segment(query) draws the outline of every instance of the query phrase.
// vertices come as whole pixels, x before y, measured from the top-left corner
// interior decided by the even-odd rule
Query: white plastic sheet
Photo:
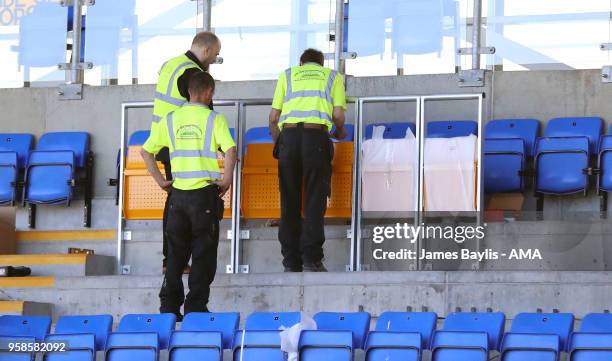
[[[281,351],[288,353],[288,361],[297,361],[299,356],[298,355],[298,350],[300,335],[303,330],[317,330],[317,325],[313,318],[306,314],[302,312],[300,323],[296,324],[289,328],[284,329],[280,334],[281,340]]]
[[[475,190],[476,181],[475,166],[477,158],[477,138],[474,134],[466,137],[444,138],[429,138],[425,140],[424,178],[425,184],[425,211],[445,211],[449,212],[468,211],[475,211]]]
[[[378,126],[373,129],[372,139],[363,141],[362,150],[362,211],[415,211],[415,187],[417,174],[416,157],[417,151],[415,138],[410,129],[406,129],[406,136],[402,139],[383,139],[384,126]]]

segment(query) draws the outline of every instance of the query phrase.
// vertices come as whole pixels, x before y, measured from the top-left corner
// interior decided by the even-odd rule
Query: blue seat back
[[[94,335],[95,339],[96,350],[105,350],[107,338],[112,331],[113,317],[110,315],[93,315],[91,316],[63,316],[59,318],[56,325],[54,334],[81,334],[85,333]]]
[[[366,312],[345,313],[327,312],[318,312],[313,318],[317,325],[317,330],[340,331],[351,331],[353,338],[353,348],[364,348],[365,339],[369,330],[371,315]]]
[[[34,337],[38,341],[43,341],[50,330],[51,322],[51,318],[46,316],[23,316],[5,315],[0,317],[0,336],[13,336]]]
[[[8,344],[15,343],[25,343],[32,344],[37,341],[34,337],[15,336],[11,336],[7,337],[0,335],[0,360],[5,361],[35,361],[35,352],[12,352]]]
[[[212,360],[221,360],[223,356],[223,344],[222,337],[220,332],[196,331],[185,331],[181,330],[173,333],[171,337],[169,355],[169,361]]]
[[[485,191],[489,193],[518,192],[523,190],[523,175],[525,160],[525,147],[524,142],[521,138],[505,139],[487,139],[484,140],[484,168]]]
[[[233,344],[233,361],[269,361],[283,360],[283,354],[280,348],[281,344],[280,334],[279,330],[245,330],[236,332]]]
[[[144,332],[157,333],[159,337],[159,347],[163,349],[168,348],[169,340],[171,333],[175,328],[176,320],[175,314],[165,313],[163,314],[129,314],[124,316],[121,320],[117,329],[117,332]]]
[[[595,361],[608,360],[612,359],[612,333],[588,333],[580,332],[572,335],[569,347],[570,357],[570,361]],[[598,326],[597,329],[601,329]]]
[[[432,334],[436,327],[437,319],[437,314],[432,312],[385,312],[380,315],[376,325],[376,331],[389,331],[396,332],[417,333],[421,335],[422,344],[421,348],[429,348]]]
[[[416,333],[410,333],[390,331],[374,331],[369,333],[366,343],[366,361],[385,361],[392,360],[415,361],[420,361],[420,356],[423,342],[420,334]]]
[[[347,330],[321,330],[319,327],[317,331],[305,330],[300,333],[299,350],[299,360],[304,361],[352,361],[353,355],[354,342],[352,333]]]
[[[28,167],[26,175],[27,186],[25,195],[26,200],[31,203],[56,204],[68,202],[72,197],[72,187],[68,182],[74,178],[74,170],[75,159],[73,151],[37,151],[31,152]]]
[[[161,342],[159,334],[154,331],[150,330],[138,332],[139,331],[119,331],[110,334],[107,341],[106,361],[157,361],[159,356],[159,349]]]
[[[612,314],[606,313],[590,313],[585,316],[582,320],[580,326],[580,332],[597,333],[608,333],[612,334]]]
[[[247,130],[245,134],[245,140],[244,144],[248,145],[249,144],[272,143],[272,138],[268,127],[255,127]]]
[[[565,350],[568,339],[573,329],[574,319],[573,314],[567,313],[520,313],[513,320],[510,332],[514,333],[535,334],[545,334],[558,335],[559,337],[561,350]]]
[[[142,145],[146,142],[150,135],[150,130],[140,130],[142,131],[137,131],[131,134],[128,141],[128,146],[137,145]]]
[[[437,331],[434,336],[432,343],[432,361],[472,361],[479,360],[486,361],[489,359],[488,351],[492,350],[489,346],[488,335],[485,331],[480,329],[480,327],[475,327],[479,330],[469,331],[464,330],[448,331]]]
[[[600,117],[567,117],[565,118],[554,118],[548,121],[544,134],[545,137],[561,137],[584,136],[588,138],[589,142],[589,150],[590,154],[594,154],[597,152],[599,139],[602,133],[603,121]]]
[[[415,123],[409,122],[402,122],[390,123],[386,122],[384,123],[377,123],[366,126],[365,131],[365,139],[371,139],[373,135],[373,131],[374,127],[379,126],[384,126],[385,130],[383,136],[384,139],[400,139],[405,138],[407,129],[410,129],[411,133],[416,136],[416,127]]]
[[[487,123],[485,127],[485,139],[498,139],[502,138],[511,139],[515,138],[522,139],[524,143],[526,156],[533,157],[535,141],[540,132],[540,124],[538,120],[534,119],[496,119]]]
[[[23,169],[27,163],[28,158],[33,146],[33,136],[30,134],[20,134],[0,133],[0,152],[7,151],[12,152],[16,152],[18,161],[16,166],[20,169]]]
[[[612,135],[605,135],[600,138],[600,144],[599,163],[598,165],[601,170],[600,177],[600,182],[599,187],[600,189],[608,192],[612,191]]]
[[[81,168],[85,167],[87,154],[90,148],[90,137],[88,133],[82,132],[54,132],[45,134],[39,139],[36,151],[70,151],[74,152],[77,167]]]
[[[18,162],[17,154],[14,152],[4,152],[0,149],[0,204],[11,203],[15,201],[16,197],[16,188],[15,183],[17,180],[18,170],[17,166]]]
[[[300,322],[301,318],[300,312],[256,312],[248,315],[245,325],[245,330],[278,330],[282,327],[288,328]]]
[[[352,124],[345,124],[344,127],[346,131],[347,135],[344,139],[340,140],[333,138],[331,139],[335,142],[350,142],[354,141],[354,125]],[[331,130],[331,134],[333,134],[335,130],[335,125],[333,125]]]
[[[232,312],[228,313],[190,313],[186,315],[181,325],[181,331],[210,331],[219,332],[222,334],[223,348],[227,349],[231,348],[235,332],[238,328],[240,318],[240,314],[236,312]]]
[[[96,338],[93,333],[79,334],[58,334],[56,330],[56,334],[47,336],[45,341],[50,344],[57,343],[65,343],[66,347],[63,351],[54,352],[45,354],[44,361],[71,361],[90,360],[95,361],[95,359],[91,359],[92,355],[95,355],[96,350],[104,350],[104,348],[98,349],[96,345]]]
[[[446,138],[467,136],[471,134],[478,136],[478,127],[477,122],[470,120],[451,120],[449,121],[435,121],[427,123],[427,132],[426,136],[429,138]]]
[[[443,327],[443,331],[458,331],[479,332],[483,332],[487,333],[489,350],[498,350],[503,335],[505,324],[505,315],[499,312],[493,313],[479,313],[457,312],[454,313],[450,313],[445,320]]]
[[[536,191],[548,194],[567,194],[576,193],[584,190],[588,184],[588,178],[584,171],[589,165],[589,142],[587,137],[579,136],[580,137],[558,138],[539,138],[536,143]]]

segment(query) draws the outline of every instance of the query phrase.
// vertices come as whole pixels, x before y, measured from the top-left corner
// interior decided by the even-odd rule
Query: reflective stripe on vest
[[[208,118],[203,149],[199,150],[177,150],[175,137],[173,120],[174,112],[169,113],[167,116],[168,130],[172,147],[170,155],[171,160],[176,157],[197,158],[209,158],[217,160],[217,156],[216,151],[210,151],[214,129],[214,124],[217,113],[213,111],[211,111]]]
[[[279,119],[280,123],[284,121],[290,117],[295,118],[307,118],[314,117],[326,120],[331,122],[332,120],[330,115],[324,112],[316,111],[293,111],[281,116]]]
[[[173,178],[190,179],[208,178],[213,179],[220,179],[222,174],[218,172],[204,171],[172,171]]]
[[[333,104],[333,100],[331,96],[332,87],[335,79],[337,75],[337,72],[333,70],[330,73],[325,91],[315,90],[305,90],[293,92],[292,89],[292,72],[290,67],[285,72],[287,83],[286,94],[284,98],[284,102],[287,102],[293,99],[301,97],[318,97],[327,101]]]

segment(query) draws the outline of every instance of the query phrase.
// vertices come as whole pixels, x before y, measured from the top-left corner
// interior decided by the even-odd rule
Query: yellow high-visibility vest
[[[286,81],[286,86],[279,123],[279,126],[282,130],[283,124],[290,123],[310,123],[326,125],[331,130],[332,124],[332,116],[334,105],[334,90],[333,86],[338,74],[336,71],[321,66],[317,64],[308,63],[301,66],[298,66],[287,69],[279,81]]]
[[[224,117],[203,105],[188,103],[182,107],[169,113],[160,123],[160,136],[168,137],[167,142],[169,150],[173,179],[174,179],[173,187],[182,190],[190,190],[203,188],[213,180],[218,180],[222,178],[219,167],[216,150],[217,143],[223,143],[223,140],[213,139],[216,120],[225,122]]]
[[[179,108],[188,101],[180,93],[178,87],[178,80],[185,71],[192,68],[196,68],[202,70],[199,65],[184,54],[182,54],[166,62],[162,67],[159,73],[159,77],[154,102],[152,128],[156,127],[160,120],[169,113]]]

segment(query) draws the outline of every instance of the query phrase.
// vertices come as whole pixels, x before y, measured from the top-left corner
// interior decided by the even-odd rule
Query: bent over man
[[[346,131],[344,127],[346,104],[344,84],[342,76],[335,71],[324,67],[324,56],[319,50],[306,49],[300,59],[300,65],[286,70],[279,77],[269,118],[269,127],[276,144],[274,153],[278,160],[281,203],[281,217],[279,233],[285,272],[323,272],[327,270],[323,264],[324,218],[327,207],[327,199],[331,193],[332,162],[334,149],[330,136],[331,128],[335,125],[334,138],[341,139],[346,138]],[[304,217],[302,221],[302,185],[304,196],[303,205]]]

